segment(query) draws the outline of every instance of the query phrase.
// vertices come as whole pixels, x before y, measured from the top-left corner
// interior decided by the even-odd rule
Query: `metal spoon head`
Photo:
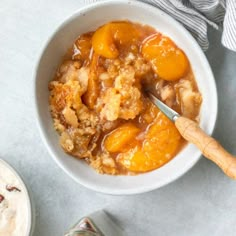
[[[175,122],[180,115],[175,111],[169,107],[161,101],[149,91],[146,91],[146,93],[147,95],[154,105],[155,105],[168,117],[171,121]]]

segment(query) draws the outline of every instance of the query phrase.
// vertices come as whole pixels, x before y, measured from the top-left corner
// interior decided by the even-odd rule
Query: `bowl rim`
[[[211,68],[206,56],[194,38],[186,28],[176,20],[163,11],[147,3],[137,1],[125,0],[106,0],[104,1],[99,1],[85,6],[80,8],[73,13],[68,16],[63,20],[59,24],[53,31],[45,41],[43,47],[42,47],[35,65],[33,76],[34,78],[34,91],[33,95],[34,105],[34,112],[36,116],[36,121],[40,136],[49,153],[60,168],[69,176],[75,181],[84,187],[97,192],[113,195],[130,195],[143,193],[151,191],[162,187],[176,180],[185,174],[201,159],[202,153],[197,149],[196,154],[197,158],[193,159],[192,161],[185,165],[185,168],[178,171],[176,173],[160,184],[153,184],[149,186],[141,187],[137,187],[134,189],[112,189],[104,187],[98,186],[95,184],[88,183],[71,172],[70,172],[68,168],[64,166],[57,156],[57,155],[50,146],[45,137],[47,136],[43,128],[43,123],[40,117],[39,110],[37,102],[37,76],[41,59],[46,51],[49,44],[58,32],[67,24],[72,20],[76,18],[82,14],[87,13],[91,10],[104,5],[128,4],[130,5],[138,6],[161,13],[166,18],[173,24],[184,32],[191,40],[195,48],[197,48],[199,54],[209,73],[211,78],[210,82],[214,95],[213,93],[215,104],[214,109],[212,109],[212,114],[214,112],[213,123],[208,125],[209,133],[207,134],[212,135],[213,133],[217,122],[218,110],[218,97],[215,79]],[[141,174],[144,175],[145,173]]]
[[[29,193],[29,190],[25,183],[23,179],[16,169],[9,164],[9,163],[2,159],[0,159],[0,163],[9,170],[10,170],[10,172],[14,174],[14,175],[20,183],[23,188],[24,193],[25,191],[27,202],[27,206],[28,216],[27,227],[26,236],[30,236],[33,234],[34,226],[34,217],[32,201],[31,197]]]

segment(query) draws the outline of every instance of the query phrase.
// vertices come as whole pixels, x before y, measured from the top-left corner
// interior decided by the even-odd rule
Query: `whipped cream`
[[[10,169],[0,160],[0,236],[26,236],[29,216],[28,203],[28,196],[26,191],[18,176]]]

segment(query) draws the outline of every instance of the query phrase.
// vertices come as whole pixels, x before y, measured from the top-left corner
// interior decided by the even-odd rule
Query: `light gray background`
[[[43,45],[53,30],[69,15],[84,5],[83,1],[75,0],[1,0],[0,5],[0,138],[0,157],[7,161],[19,171],[31,190],[36,209],[36,221],[35,236],[61,236],[65,230],[79,218],[89,213],[103,208],[107,210],[120,225],[124,229],[125,235],[150,236],[148,235],[169,236],[184,235],[209,236],[236,235],[236,183],[224,176],[214,164],[203,158],[185,175],[176,181],[158,190],[145,194],[130,196],[112,196],[96,193],[86,189],[73,181],[57,166],[49,155],[39,136],[38,130],[36,125],[32,98],[33,94],[33,72],[35,64]],[[236,54],[222,47],[220,43],[220,33],[211,30],[209,34],[211,46],[206,54],[214,72],[218,89],[219,99],[219,116],[214,135],[231,153],[236,154],[236,113],[235,109],[236,103]]]

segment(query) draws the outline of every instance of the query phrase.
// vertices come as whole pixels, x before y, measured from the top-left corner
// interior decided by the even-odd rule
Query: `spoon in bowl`
[[[199,148],[204,156],[212,161],[221,168],[226,175],[231,178],[236,179],[236,158],[229,153],[213,138],[209,136],[201,129],[197,123],[187,118],[182,116],[166,105],[162,102],[155,96],[149,91],[146,91],[147,96],[149,97],[153,104],[157,106],[171,121],[173,121],[176,127],[181,135],[185,140],[194,144]]]

